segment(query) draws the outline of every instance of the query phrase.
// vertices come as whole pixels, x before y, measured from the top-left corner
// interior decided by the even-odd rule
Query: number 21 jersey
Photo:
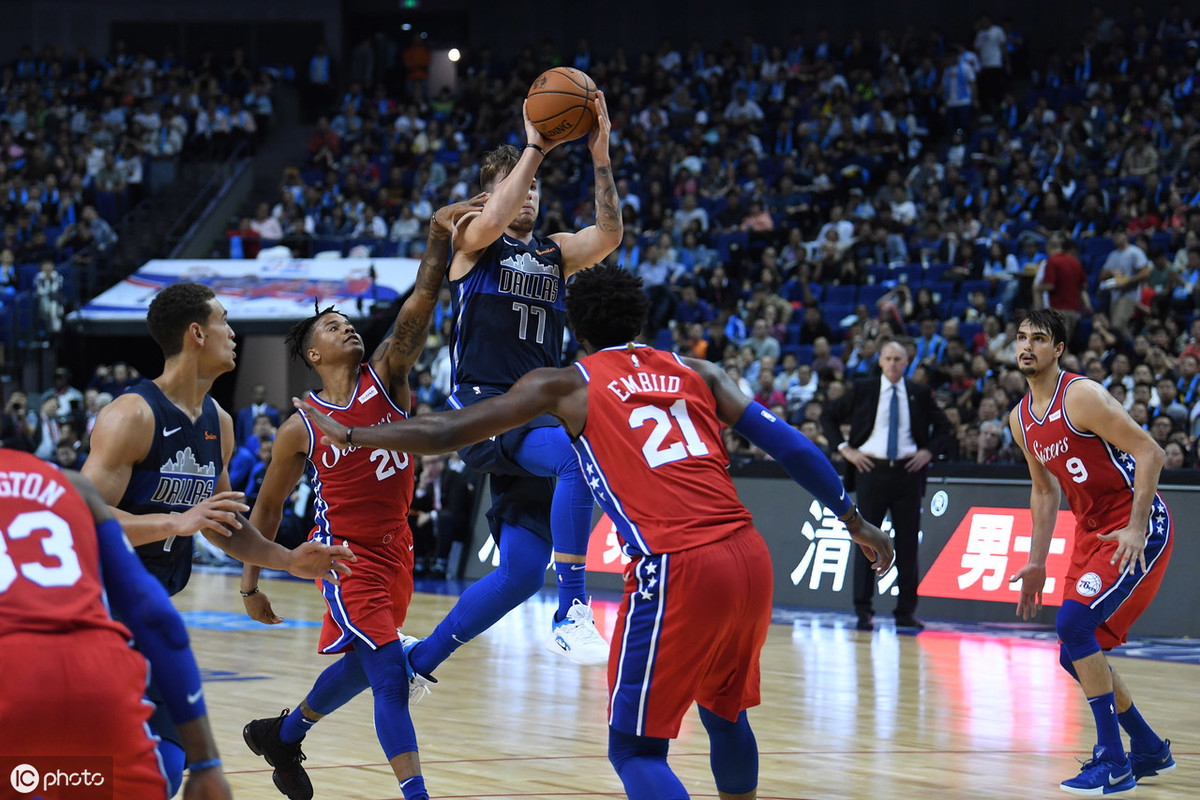
[[[753,522],[751,515],[739,499],[727,470],[728,456],[723,443],[714,397],[705,380],[675,355],[642,346],[631,349],[624,345],[599,351],[575,364],[589,385],[586,428],[573,443],[594,496],[616,526],[624,542],[624,552],[630,556],[678,552],[725,539]]]

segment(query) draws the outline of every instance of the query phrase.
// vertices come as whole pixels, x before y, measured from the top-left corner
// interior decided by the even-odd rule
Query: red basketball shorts
[[[348,543],[358,560],[348,564],[353,574],[342,578],[340,586],[324,581],[317,582],[327,603],[318,652],[329,654],[344,652],[355,646],[357,640],[374,649],[398,639],[397,629],[403,625],[413,590],[413,558],[411,534],[407,527],[386,534],[370,548]]]
[[[682,552],[642,557],[629,565],[626,572],[625,592],[618,614],[609,663],[609,724],[619,731],[649,737],[676,738],[682,718],[694,702],[733,722],[742,710],[760,703],[760,655],[771,619],[773,574],[768,547],[755,529],[748,526],[727,539]]]

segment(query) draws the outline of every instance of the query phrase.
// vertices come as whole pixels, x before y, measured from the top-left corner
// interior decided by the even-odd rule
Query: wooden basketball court
[[[1089,756],[1094,734],[1091,716],[1078,689],[1058,666],[1053,643],[931,627],[918,635],[897,635],[891,627],[858,633],[848,613],[843,624],[826,616],[773,626],[763,656],[763,704],[749,713],[761,752],[759,798],[1066,798],[1056,784],[1078,771],[1075,759]],[[435,798],[608,798],[625,796],[606,756],[605,668],[576,666],[542,649],[555,601],[535,597],[460,651],[438,670],[435,691],[413,709],[427,786]],[[175,602],[188,618],[194,648],[205,678],[209,711],[235,797],[278,799],[266,762],[250,753],[240,737],[243,723],[296,705],[331,658],[315,653],[318,627],[269,628],[244,619],[236,577],[198,573]],[[1200,665],[1118,657],[1112,661],[1130,685],[1139,708],[1160,734],[1171,738],[1178,769],[1143,782],[1134,795],[1143,798],[1200,797]],[[381,800],[402,797],[375,737],[369,692],[316,725],[304,744],[316,799]],[[717,797],[708,764],[706,735],[693,711],[671,751],[670,761],[693,797]],[[289,622],[319,622],[324,606],[312,583],[264,579],[275,610]],[[426,635],[454,603],[456,596],[417,593],[405,632]],[[613,627],[616,603],[595,601],[597,624],[607,636]]]

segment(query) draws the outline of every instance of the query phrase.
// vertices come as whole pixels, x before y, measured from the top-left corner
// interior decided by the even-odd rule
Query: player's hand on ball
[[[346,438],[347,426],[337,422],[312,405],[293,396],[292,401],[294,407],[303,412],[324,435],[321,441],[321,445],[330,445],[341,448],[347,446]]]
[[[526,99],[522,106],[522,113],[527,143],[537,145],[543,152],[548,154],[551,150],[564,140],[553,141],[545,138],[531,122],[528,111],[528,102]]]
[[[596,123],[588,135],[588,147],[594,159],[607,160],[608,158],[611,129],[611,121],[607,109],[604,93],[598,90],[594,102],[597,116]]]
[[[307,541],[291,551],[291,555],[288,572],[298,577],[316,580],[324,580],[335,585],[340,585],[340,577],[349,576],[352,572],[346,561],[353,562],[358,560],[347,545],[328,545],[313,541]]]
[[[178,529],[176,535],[189,536],[201,531],[227,537],[232,535],[233,530],[241,529],[242,525],[238,518],[238,513],[245,514],[249,512],[249,506],[243,502],[244,492],[228,491],[214,494],[182,514],[172,516],[172,521]]]
[[[264,624],[273,625],[281,623],[285,620],[274,613],[268,596],[261,590],[247,597],[243,597],[243,601],[247,615],[251,618]]]

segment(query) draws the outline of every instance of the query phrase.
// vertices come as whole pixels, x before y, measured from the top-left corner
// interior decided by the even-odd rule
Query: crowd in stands
[[[61,329],[64,314],[86,288],[102,290],[118,235],[113,226],[148,193],[148,159],[223,156],[243,140],[251,142],[272,115],[273,78],[266,72],[250,70],[240,49],[223,62],[207,52],[194,64],[184,64],[168,46],[157,61],[141,52],[131,53],[120,40],[106,58],[95,58],[83,48],[69,54],[54,45],[22,48],[14,60],[0,68],[0,226],[0,346],[13,347],[20,333],[53,340]]]
[[[334,99],[307,142],[308,159],[287,169],[278,194],[231,234],[247,257],[261,244],[285,243],[300,254],[362,247],[375,256],[419,253],[433,209],[475,192],[478,156],[499,143],[523,144],[519,105],[534,75],[561,63],[588,71],[605,91],[613,121],[612,158],[624,212],[626,239],[610,259],[642,277],[652,305],[644,338],[655,345],[719,363],[744,392],[776,411],[829,453],[819,425],[823,407],[876,365],[881,342],[896,336],[910,351],[909,381],[929,383],[956,433],[934,446],[940,460],[985,464],[1021,463],[1006,420],[1026,386],[1015,366],[1015,331],[1026,309],[1051,306],[1066,313],[1073,333],[1063,364],[1104,384],[1167,451],[1167,469],[1200,466],[1200,116],[1198,23],[1175,4],[1162,19],[1148,19],[1136,6],[1118,20],[1097,9],[1083,38],[1043,57],[1029,58],[1014,23],[981,16],[971,37],[951,41],[938,30],[792,34],[786,40],[679,46],[665,38],[655,52],[597,54],[583,40],[563,58],[548,41],[506,61],[483,49],[468,59],[455,90],[430,94],[418,68],[407,81],[375,85],[352,72],[344,90],[311,94]],[[50,457],[71,457],[59,443],[76,436],[82,454],[93,410],[128,383],[128,369],[116,364],[64,406],[58,376],[35,408],[19,392],[7,399],[1,438]],[[587,149],[577,142],[558,148],[541,168],[542,232],[579,229],[592,222],[592,177]],[[443,291],[424,356],[411,377],[418,411],[438,408],[449,392],[449,292]],[[270,453],[262,444],[278,421],[255,411],[239,431],[248,488]],[[726,440],[734,461],[763,457],[730,431]]]

